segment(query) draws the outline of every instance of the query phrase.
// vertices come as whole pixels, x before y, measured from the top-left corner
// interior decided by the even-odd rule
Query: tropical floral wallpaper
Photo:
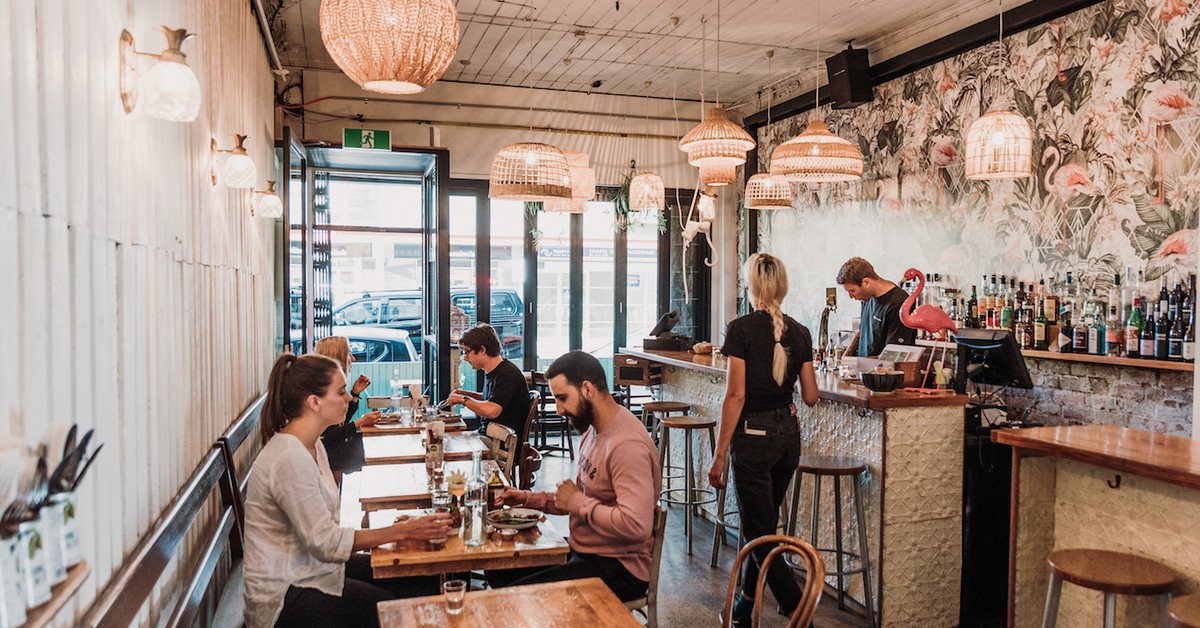
[[[875,102],[851,110],[820,110],[833,132],[859,145],[867,162],[862,182],[799,188],[791,210],[765,212],[760,224],[761,248],[780,255],[788,262],[792,287],[786,309],[806,324],[813,325],[841,262],[855,254],[873,261],[883,276],[896,279],[910,266],[945,275],[966,290],[984,273],[1014,274],[1023,280],[1059,277],[1072,270],[1085,286],[1109,287],[1114,273],[1143,270],[1148,284],[1165,275],[1170,282],[1195,271],[1200,187],[1200,0],[1111,0],[959,56],[875,88]],[[1002,98],[1031,122],[1034,130],[1034,176],[1007,182],[973,182],[963,178],[963,139],[971,122]],[[760,172],[766,169],[771,149],[804,130],[811,113],[776,122],[760,131]],[[840,293],[844,325],[859,311]]]

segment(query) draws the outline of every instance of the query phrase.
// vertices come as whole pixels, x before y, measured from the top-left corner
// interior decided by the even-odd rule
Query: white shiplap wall
[[[0,333],[7,351],[0,380],[0,428],[36,444],[52,421],[77,422],[106,444],[79,495],[83,551],[94,572],[56,623],[70,626],[169,502],[221,432],[263,388],[274,353],[273,234],[271,222],[249,216],[249,195],[210,185],[209,139],[229,148],[233,132],[250,134],[248,147],[259,168],[260,188],[277,173],[273,155],[272,78],[253,13],[245,0],[9,0],[0,5]],[[140,50],[158,53],[164,46],[160,23],[198,33],[183,48],[202,85],[204,100],[198,120],[185,124],[154,120],[138,110],[125,115],[118,93],[118,37],[123,27],[133,32]],[[144,77],[154,62],[143,58],[138,66]],[[169,586],[155,599],[174,596]],[[142,621],[155,621],[151,610]]]

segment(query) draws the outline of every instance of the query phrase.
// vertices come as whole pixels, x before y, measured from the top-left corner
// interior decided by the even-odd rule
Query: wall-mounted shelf
[[[1022,354],[1026,357],[1031,358],[1096,364],[1129,368],[1136,368],[1192,372],[1194,368],[1194,363],[1116,357],[1100,356],[1087,354],[1063,353],[1047,351],[1022,349]],[[926,347],[947,346],[945,342],[937,342],[926,340],[918,340],[917,345]],[[956,346],[951,340],[948,345],[950,350],[956,350]]]
[[[52,597],[48,602],[27,611],[27,617],[23,628],[39,628],[43,626],[50,625],[58,613],[76,593],[80,586],[90,573],[90,568],[86,560],[68,569],[66,581],[52,587]]]

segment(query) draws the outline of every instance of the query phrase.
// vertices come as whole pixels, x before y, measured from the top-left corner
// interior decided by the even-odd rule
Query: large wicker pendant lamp
[[[1032,171],[1032,149],[1033,133],[1029,122],[1021,115],[1008,109],[1008,98],[999,98],[990,110],[972,123],[967,132],[965,164],[965,177],[972,180],[1011,179],[1029,177]],[[999,43],[1003,51],[1003,10],[1001,1],[999,17]]]
[[[760,210],[785,209],[791,207],[792,199],[792,187],[790,183],[781,177],[767,173],[756,173],[750,177],[746,184],[744,204],[746,208]],[[771,110],[774,88],[771,82],[771,61],[774,54],[774,50],[769,50],[765,53],[768,63],[768,75],[767,128],[771,123]]]
[[[584,213],[587,207],[587,202],[593,199],[596,193],[596,182],[594,169],[590,168],[590,156],[585,152],[563,150],[568,166],[571,189],[571,200],[556,200],[548,202],[543,206],[546,211],[553,212]]]
[[[727,185],[732,182],[732,177],[728,177],[729,172],[746,161],[746,153],[757,145],[754,140],[742,127],[730,121],[727,111],[720,105],[720,16],[721,2],[717,1],[717,11],[716,61],[717,69],[717,105],[708,109],[702,122],[687,133],[679,142],[679,148],[688,154],[688,163],[701,169],[702,182],[708,185]],[[710,181],[702,181],[707,168]],[[702,69],[705,62],[702,57]]]
[[[421,92],[443,75],[456,53],[459,39],[457,10],[451,0],[322,0],[319,13],[320,30],[326,50],[341,70],[365,90],[391,94],[409,94]]]

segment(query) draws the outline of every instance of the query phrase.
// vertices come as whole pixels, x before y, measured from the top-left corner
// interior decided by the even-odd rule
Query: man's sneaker
[[[732,616],[730,625],[735,628],[752,626],[752,621],[754,608],[753,601],[745,598],[739,593],[736,598],[732,610]],[[724,610],[718,615],[723,627],[724,624]]]

